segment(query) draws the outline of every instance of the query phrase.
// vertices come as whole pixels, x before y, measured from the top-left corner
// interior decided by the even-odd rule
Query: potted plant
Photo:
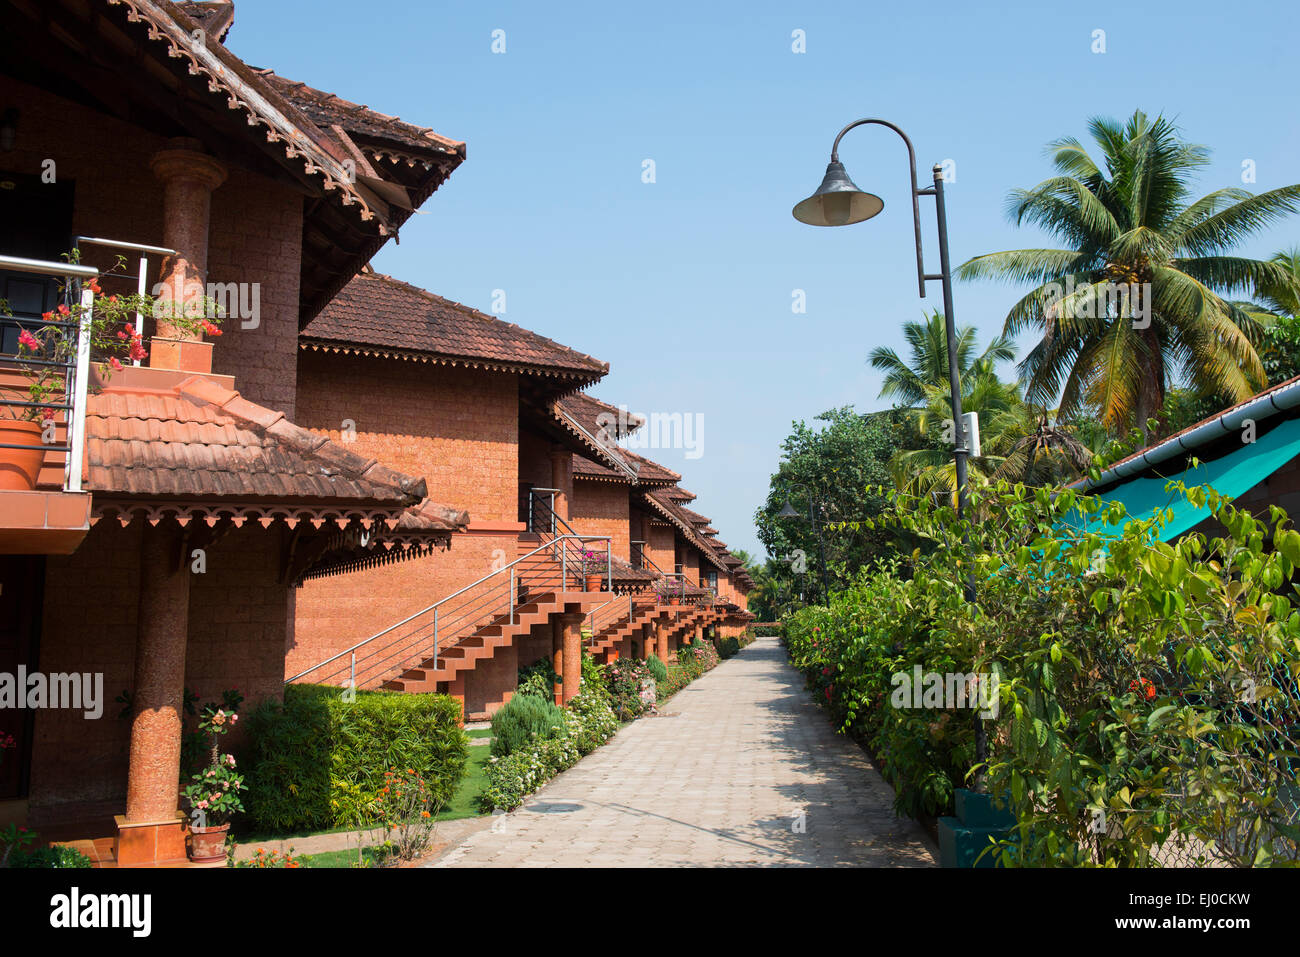
[[[224,861],[226,857],[225,842],[230,825],[230,818],[243,810],[240,792],[245,789],[242,776],[237,773],[235,757],[219,751],[219,738],[233,728],[238,719],[237,713],[224,707],[207,705],[200,719],[197,729],[207,736],[209,744],[208,763],[194,774],[183,793],[191,809],[189,856],[195,863],[210,863]]]
[[[584,549],[583,554],[583,571],[585,583],[585,589],[590,592],[597,592],[601,590],[601,586],[605,578],[608,567],[607,557],[606,553],[594,550]]]
[[[111,274],[112,270],[85,283],[96,297],[89,313],[65,287],[63,303],[41,315],[40,321],[17,319],[5,301],[0,300],[0,326],[18,326],[17,353],[0,357],[0,364],[17,373],[20,385],[0,386],[0,446],[21,446],[17,448],[0,448],[0,490],[34,490],[48,446],[57,444],[57,415],[69,401],[69,365],[78,353],[78,330],[84,329],[89,336],[92,360],[101,363],[99,385],[123,368],[122,360],[141,361],[149,356],[132,321],[134,316],[154,317],[157,300],[137,294],[103,296],[99,280]],[[193,313],[170,320],[190,334],[220,335],[215,301],[204,298]],[[78,263],[76,251],[65,256],[70,263]],[[125,266],[125,259],[119,256],[114,270]]]

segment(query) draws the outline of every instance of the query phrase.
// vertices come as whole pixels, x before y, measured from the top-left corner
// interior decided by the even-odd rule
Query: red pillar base
[[[138,822],[128,822],[124,815],[116,815],[115,820],[118,832],[114,842],[114,855],[118,867],[156,866],[162,864],[178,864],[187,862],[185,819],[183,812],[177,811],[174,819]]]

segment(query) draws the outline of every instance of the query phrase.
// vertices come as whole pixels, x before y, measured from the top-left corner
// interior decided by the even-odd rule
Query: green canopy
[[[1189,530],[1211,514],[1208,506],[1197,508],[1179,493],[1165,491],[1166,482],[1180,478],[1188,487],[1208,485],[1227,497],[1236,498],[1261,482],[1300,454],[1300,419],[1288,419],[1252,443],[1244,443],[1237,449],[1211,462],[1203,462],[1177,476],[1130,479],[1096,496],[1104,500],[1122,502],[1131,518],[1149,518],[1157,510],[1171,509],[1174,517],[1160,531],[1160,540],[1168,541]],[[1107,525],[1103,517],[1096,517],[1081,530],[1117,538],[1122,533],[1122,526]]]

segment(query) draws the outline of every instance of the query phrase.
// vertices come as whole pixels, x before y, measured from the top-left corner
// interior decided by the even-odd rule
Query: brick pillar
[[[178,805],[190,575],[188,564],[180,564],[180,529],[172,522],[144,526],[140,562],[140,584],[125,816],[117,816],[116,860],[120,867],[185,858],[184,817]]]
[[[127,798],[127,821],[162,820],[177,812],[181,741],[190,576],[187,563],[178,571],[180,541],[177,527],[168,523],[145,526],[141,553],[139,605]]]
[[[205,294],[211,195],[226,179],[226,168],[216,160],[203,152],[199,141],[186,138],[169,140],[168,148],[153,154],[150,163],[151,169],[164,186],[163,217],[165,246],[176,250],[176,255],[165,258],[160,270],[160,313],[169,307],[175,310],[196,310]],[[202,333],[188,334],[160,317],[156,329],[145,330],[152,336],[150,366],[205,373],[211,370],[211,347],[193,348],[183,343],[202,343]]]
[[[562,632],[563,653],[562,658],[562,668],[556,667],[562,678],[562,704],[566,705],[579,693],[581,677],[581,624],[585,616],[579,613],[567,613],[558,617]]]
[[[563,678],[564,673],[565,651],[565,628],[563,620],[566,616],[560,615],[551,619],[551,648],[552,666],[555,672]],[[564,702],[562,685],[557,685],[554,694],[554,701],[557,706],[561,706]]]

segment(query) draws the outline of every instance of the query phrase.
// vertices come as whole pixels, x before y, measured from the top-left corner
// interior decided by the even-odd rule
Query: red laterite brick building
[[[127,267],[99,280],[104,297],[167,284],[185,297],[225,292],[228,316],[218,337],[143,327],[149,358],[109,377],[89,353],[67,367],[67,397],[54,408],[55,438],[37,447],[37,471],[25,479],[0,458],[0,670],[103,676],[99,717],[72,708],[0,708],[0,740],[13,739],[0,764],[0,822],[109,837],[101,851],[121,865],[183,860],[185,827],[177,790],[184,693],[206,701],[237,687],[250,705],[281,694],[286,679],[454,694],[470,716],[485,716],[510,697],[518,668],[549,655],[572,695],[583,644],[596,656],[671,652],[697,631],[742,629],[748,579],[668,470],[620,448],[600,418],[611,409],[583,394],[609,367],[578,351],[367,269],[367,263],[466,158],[463,144],[242,62],[223,46],[234,6],[157,0],[0,0],[0,222],[0,292],[13,316],[0,324],[0,422],[27,415],[23,375],[12,360],[18,335],[59,302],[94,306],[97,297],[59,257],[75,246],[93,275],[125,257]]]

